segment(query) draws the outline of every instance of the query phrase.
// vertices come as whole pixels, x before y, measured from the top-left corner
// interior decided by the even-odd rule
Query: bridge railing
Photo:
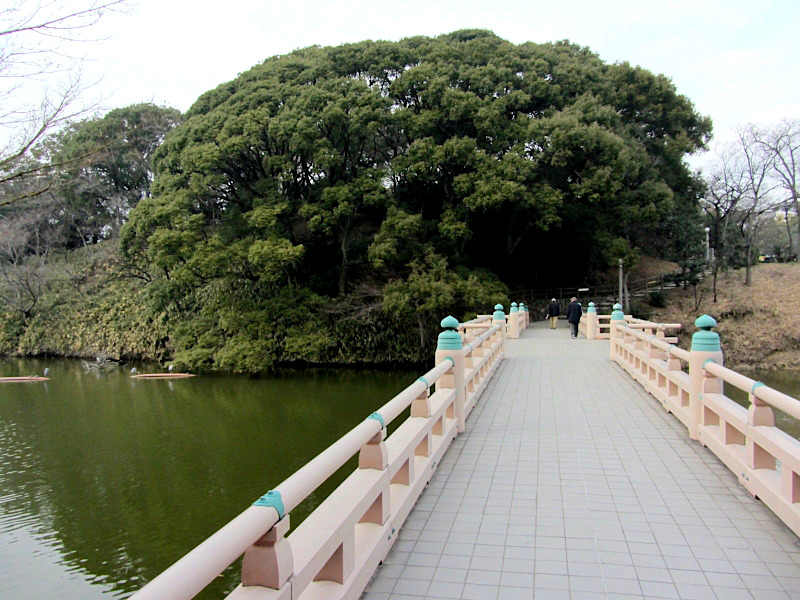
[[[483,326],[464,346],[457,319],[449,317],[443,321],[434,367],[267,494],[133,595],[136,600],[191,599],[243,554],[242,583],[227,597],[237,600],[286,600],[306,596],[325,599],[358,598],[393,544],[403,523],[457,433],[465,430],[466,418],[504,357],[505,337],[505,315],[499,310],[489,319],[477,319],[467,324]],[[289,534],[291,512],[351,458],[358,453],[358,468],[299,525]],[[410,415],[387,437],[386,426],[410,408]],[[478,328],[462,327],[464,333]]]
[[[800,401],[712,361],[706,361],[702,368],[701,394],[702,418],[700,425],[700,441],[709,448],[738,476],[741,483],[754,495],[759,498],[796,533],[800,536],[800,441],[776,427],[773,408],[781,410],[795,418],[800,420]],[[746,410],[723,393],[722,381],[748,394],[750,406]]]
[[[631,323],[619,312],[611,319],[610,358],[627,372],[686,426],[691,439],[698,440],[735,473],[741,483],[750,493],[759,498],[798,535],[800,535],[800,441],[776,427],[773,409],[778,409],[800,420],[800,401],[724,366],[718,335],[711,330],[717,323],[705,314],[694,323],[701,329],[692,336],[692,347],[690,351],[675,347],[676,339],[667,337],[664,331],[680,328],[679,324]],[[749,407],[745,408],[723,393],[725,383],[748,394]]]
[[[579,333],[583,334],[587,339],[610,339],[610,326],[611,314],[600,314],[596,312],[596,304],[593,302],[589,302],[586,313],[579,323]],[[631,322],[639,322],[643,320],[637,319],[630,315],[625,315],[625,320]]]
[[[522,303],[512,302],[510,310],[506,318],[506,334],[509,339],[516,339],[522,336],[522,332],[530,325],[530,316],[528,307]]]

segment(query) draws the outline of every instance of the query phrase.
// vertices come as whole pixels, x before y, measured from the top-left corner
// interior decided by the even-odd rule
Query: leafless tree
[[[787,229],[789,233],[789,254],[797,254],[800,249],[793,244],[791,232],[788,228],[788,210],[790,206],[798,217],[800,216],[800,119],[784,119],[772,128],[754,129],[755,141],[767,151],[771,157],[773,170],[785,194],[784,212],[786,217]],[[800,217],[798,222],[798,243],[800,244]]]
[[[772,176],[773,158],[769,151],[758,141],[759,129],[751,124],[737,129],[736,151],[741,155],[741,165],[745,182],[744,194],[739,204],[738,223],[744,241],[746,264],[745,285],[752,284],[752,266],[755,258],[754,253],[756,236],[765,215],[773,213],[781,202],[772,194],[779,185]]]
[[[715,257],[712,266],[712,301],[717,302],[716,285],[720,269],[726,267],[728,259],[727,243],[733,216],[746,192],[747,181],[741,155],[736,150],[735,145],[727,144],[717,148],[716,157],[707,174],[708,193],[701,204],[709,219],[711,232],[711,239]]]
[[[37,143],[46,135],[69,121],[94,110],[100,101],[87,99],[87,90],[93,86],[83,76],[84,55],[81,45],[100,41],[92,36],[93,26],[109,11],[123,11],[128,0],[84,0],[79,3],[62,0],[18,0],[9,7],[0,9],[0,193],[10,183],[22,179],[39,178],[37,186],[28,186],[23,195],[4,193],[0,196],[0,206],[42,193],[49,188],[49,179],[41,175],[50,165],[45,156],[36,161],[26,160]]]
[[[32,254],[33,246],[40,246],[39,216],[32,211],[27,211],[13,217],[0,219],[0,299],[9,307],[20,312],[27,323],[45,288],[46,283],[45,268],[48,248],[44,247],[40,248],[42,254]]]

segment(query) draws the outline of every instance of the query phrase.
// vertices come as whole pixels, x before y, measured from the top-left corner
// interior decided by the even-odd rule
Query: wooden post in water
[[[699,440],[699,428],[702,421],[702,400],[701,395],[703,391],[704,363],[710,360],[723,366],[723,355],[721,351],[719,334],[710,330],[717,325],[716,321],[708,315],[702,315],[694,323],[700,329],[692,335],[692,339],[689,362],[689,437],[694,440]]]

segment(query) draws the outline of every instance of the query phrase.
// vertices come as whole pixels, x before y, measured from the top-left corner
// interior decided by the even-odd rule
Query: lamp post
[[[624,259],[620,258],[618,263],[619,267],[619,303],[624,305],[623,290],[623,260]]]
[[[706,252],[706,268],[710,267],[709,266],[710,260],[710,241],[709,237],[710,227],[705,227],[704,230],[705,230]]]

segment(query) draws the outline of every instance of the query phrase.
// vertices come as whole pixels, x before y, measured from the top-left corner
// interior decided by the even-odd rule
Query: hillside
[[[695,310],[694,290],[671,290],[668,296],[669,306],[663,309],[653,309],[651,319],[662,322],[681,322],[688,328],[682,335],[688,343],[688,335],[694,331],[693,322],[700,314],[707,313],[717,319],[726,365],[731,367],[746,366],[755,368],[800,369],[800,316],[797,311],[800,298],[800,264],[760,264],[753,269],[753,286],[743,286],[744,270],[719,276],[717,287],[717,303],[712,302],[711,280],[698,286],[698,298],[702,295],[700,306]]]

